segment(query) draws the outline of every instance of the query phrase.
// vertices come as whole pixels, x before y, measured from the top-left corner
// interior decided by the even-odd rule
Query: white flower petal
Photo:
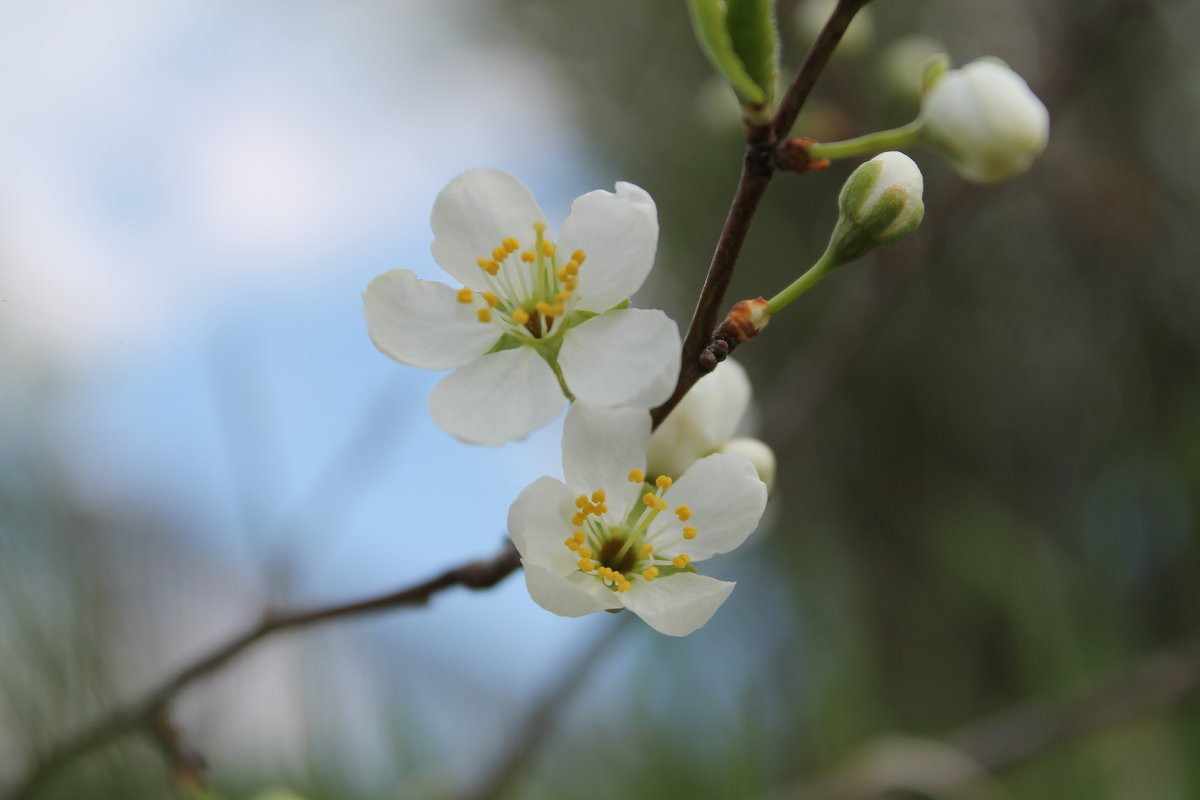
[[[620,515],[626,509],[620,508],[621,499],[630,493],[629,472],[634,469],[644,469],[646,448],[650,433],[650,416],[645,410],[630,408],[607,408],[576,401],[568,411],[564,425],[562,452],[564,474],[570,490],[590,493],[598,489],[604,490],[611,512]]]
[[[735,583],[722,581],[697,573],[679,573],[648,582],[639,580],[630,591],[616,594],[626,608],[635,613],[654,629],[666,635],[685,636],[702,627],[712,616],[733,590]]]
[[[373,279],[363,296],[364,312],[372,340],[378,349],[399,362],[426,369],[449,369],[465,364],[485,353],[499,340],[502,332],[496,326],[480,322],[475,313],[478,303],[458,303],[455,290],[445,284],[418,279],[409,269],[390,271]]]
[[[534,601],[543,608],[561,616],[576,617],[603,610],[622,607],[616,599],[616,593],[608,589],[595,576],[577,572],[563,576],[535,563],[526,562],[524,571],[527,588]]]
[[[429,397],[429,408],[434,421],[447,432],[468,443],[494,445],[521,438],[554,419],[562,408],[564,398],[554,373],[537,352],[527,347],[519,347],[482,356],[448,375],[435,386]]]
[[[745,413],[751,397],[751,386],[743,367],[731,358],[719,364],[715,371],[701,378],[653,433],[647,458],[649,472],[653,475],[665,474],[675,478],[680,476],[697,460],[716,451],[731,437]]]
[[[613,193],[597,189],[574,200],[570,215],[563,226],[558,244],[559,252],[566,257],[581,248],[587,256],[580,270],[577,294],[580,299],[577,307],[585,311],[604,312],[630,297],[643,283],[653,264],[657,245],[658,227],[656,207],[650,195],[638,186],[624,182],[618,182]]]
[[[580,557],[563,545],[573,529],[569,522],[577,510],[573,503],[574,495],[562,482],[550,477],[542,477],[524,489],[510,507],[508,518],[509,534],[521,555],[527,562],[540,564],[559,574],[573,570]]]
[[[751,462],[740,456],[716,453],[697,462],[663,495],[672,510],[684,504],[692,510],[692,518],[686,523],[697,528],[696,538],[665,549],[660,553],[668,558],[681,552],[688,554],[694,562],[735,549],[755,530],[765,508],[767,491]]]
[[[528,187],[511,174],[496,169],[471,169],[456,177],[438,194],[431,217],[431,224],[435,237],[432,247],[433,257],[443,269],[467,286],[478,289],[488,288],[485,277],[477,262],[480,257],[489,258],[492,251],[507,237],[514,237],[527,247],[533,240],[533,222],[545,220],[545,216]]]
[[[651,408],[663,402],[670,396],[678,377],[681,342],[675,323],[661,311],[653,309],[621,309],[602,314],[566,331],[558,359],[567,387],[579,399],[603,405]]]

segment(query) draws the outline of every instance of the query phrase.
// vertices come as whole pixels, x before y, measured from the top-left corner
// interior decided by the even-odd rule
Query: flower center
[[[671,507],[664,496],[674,481],[666,475],[656,478],[654,491],[645,491],[645,475],[642,469],[634,469],[627,475],[632,486],[620,513],[615,516],[609,513],[604,490],[597,490],[590,495],[582,494],[574,500],[577,512],[572,519],[573,533],[563,541],[566,547],[580,556],[576,566],[581,572],[594,575],[613,591],[622,592],[630,590],[636,581],[651,582],[665,572],[669,574],[687,569],[692,559],[682,552],[668,558],[664,552],[697,536],[696,526],[684,525],[680,530],[678,523],[686,522],[693,514],[688,506],[680,505],[664,520],[658,520],[659,515]]]
[[[562,265],[554,242],[545,236],[546,224],[540,221],[533,224],[533,238],[529,248],[525,250],[519,238],[508,236],[489,254],[476,260],[488,283],[488,290],[476,292],[464,287],[458,294],[459,302],[477,305],[476,314],[480,322],[496,324],[522,339],[539,339],[559,334],[563,329],[561,322],[572,310],[577,301],[578,273],[586,258],[584,250],[576,250]]]

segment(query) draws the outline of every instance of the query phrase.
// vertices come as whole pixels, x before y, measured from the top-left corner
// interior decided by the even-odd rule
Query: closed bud
[[[909,234],[919,226],[924,214],[922,174],[916,164],[907,156],[899,152],[889,151],[880,154],[856,169],[844,185],[839,195],[839,218],[831,239],[829,250],[835,264],[843,264],[860,258],[875,247],[892,243]]]
[[[758,439],[747,437],[737,437],[726,442],[718,448],[716,452],[737,455],[745,458],[753,464],[761,481],[765,484],[769,493],[773,491],[776,471],[776,459],[772,449],[765,443]]]
[[[1021,77],[1001,62],[991,59],[979,59],[961,68],[934,75],[923,99],[920,119],[922,139],[943,154],[964,178],[979,183],[993,183],[1006,180],[1026,171],[1035,157],[1045,149],[1048,136],[1049,118],[1047,110]]]

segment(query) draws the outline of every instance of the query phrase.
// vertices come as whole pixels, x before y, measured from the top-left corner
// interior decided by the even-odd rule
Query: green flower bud
[[[876,247],[892,243],[908,235],[918,227],[923,217],[923,180],[919,167],[907,156],[894,150],[880,154],[855,170],[843,186],[838,199],[840,216],[831,237],[829,252],[835,265],[857,260]]]

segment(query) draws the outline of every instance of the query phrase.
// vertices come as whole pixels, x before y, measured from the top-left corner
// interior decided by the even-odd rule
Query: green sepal
[[[838,199],[838,207],[842,215],[848,215],[857,219],[859,210],[865,202],[883,169],[883,163],[873,160],[867,162],[855,169],[840,191]]]
[[[770,104],[774,96],[778,70],[779,36],[775,20],[774,0],[726,0],[726,24],[734,49],[751,78],[764,94],[763,102]]]
[[[713,65],[731,86],[743,104],[764,104],[769,93],[759,86],[735,50],[734,41],[727,26],[727,6],[722,0],[688,0],[688,6],[697,40]]]
[[[949,56],[943,52],[929,57],[924,66],[922,72],[922,94],[928,93],[950,69],[951,63]]]
[[[514,349],[526,343],[515,335],[506,333],[499,339],[493,347],[484,354],[490,354],[506,350]]]
[[[686,567],[680,568],[673,565],[658,566],[659,571],[656,580],[676,574],[683,573],[698,573],[698,570],[689,563]]]

